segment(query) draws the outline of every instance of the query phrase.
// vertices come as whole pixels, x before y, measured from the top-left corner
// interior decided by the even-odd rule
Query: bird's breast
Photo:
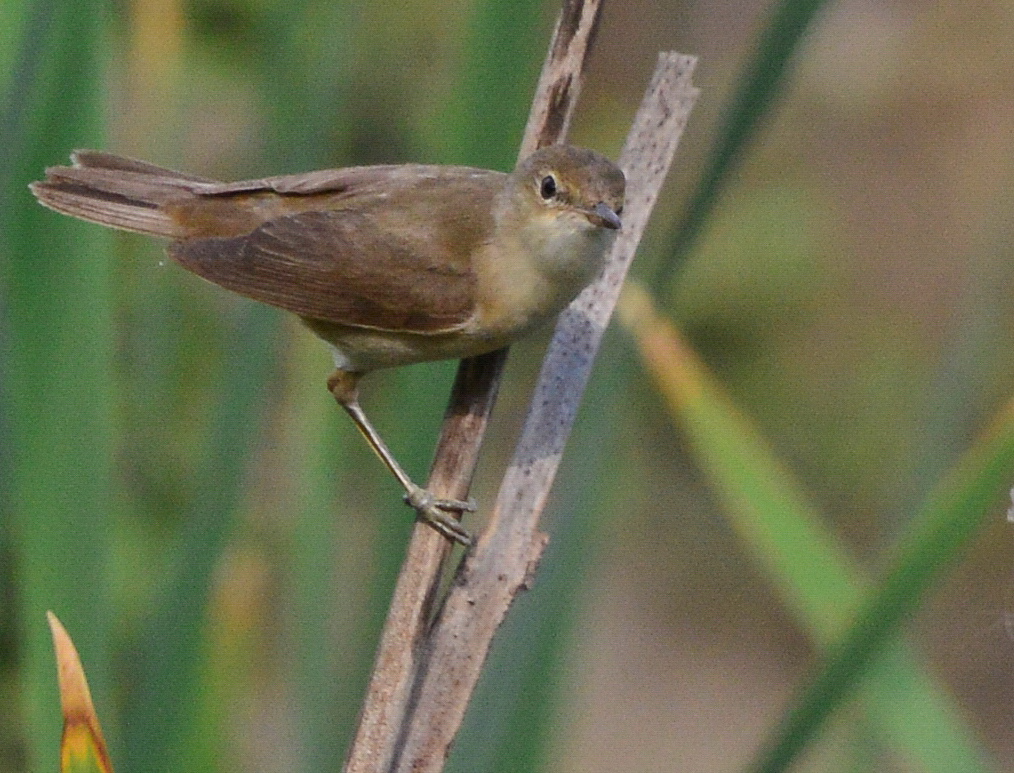
[[[583,216],[538,220],[527,227],[501,232],[475,256],[478,277],[476,325],[500,335],[520,335],[556,316],[600,273],[614,233],[592,226]]]

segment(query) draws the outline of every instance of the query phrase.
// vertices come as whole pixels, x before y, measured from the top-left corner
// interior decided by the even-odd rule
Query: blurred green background
[[[457,771],[776,771],[780,736],[808,742],[799,771],[1012,770],[1014,554],[1005,490],[1014,483],[1011,418],[1003,413],[988,439],[975,443],[1012,395],[1014,123],[1014,5],[1009,3],[835,2],[732,3],[631,0],[606,5],[571,141],[617,156],[659,49],[675,49],[701,58],[694,82],[703,90],[633,272],[704,359],[702,402],[666,400],[626,332],[609,332],[546,518],[553,537],[534,590],[519,601],[501,635],[448,768]],[[338,771],[411,522],[397,489],[325,391],[330,355],[292,319],[209,286],[166,261],[158,243],[73,222],[35,206],[25,186],[77,147],[96,146],[223,180],[369,162],[427,161],[511,168],[557,8],[555,2],[472,0],[139,0],[119,3],[7,0],[0,4],[0,557],[0,771],[55,771],[60,723],[44,610],[54,609],[79,645],[118,771]],[[363,404],[416,479],[425,477],[455,365],[440,362],[367,378]],[[547,336],[514,347],[474,494],[490,504],[522,416]],[[819,670],[821,652],[831,653],[823,703],[792,697]],[[863,689],[857,702],[833,690],[837,661]],[[820,734],[799,729],[822,716],[817,704],[839,711]]]

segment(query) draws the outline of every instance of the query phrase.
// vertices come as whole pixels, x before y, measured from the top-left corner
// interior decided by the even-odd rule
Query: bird
[[[225,289],[293,313],[330,347],[335,366],[327,387],[405,491],[405,500],[444,536],[467,545],[473,539],[458,518],[472,503],[439,499],[411,480],[359,405],[359,380],[370,371],[427,361],[469,357],[505,347],[556,317],[600,272],[621,224],[626,182],[621,168],[596,151],[559,144],[544,147],[522,159],[511,173],[461,166],[402,164],[345,167],[225,183],[102,151],[80,150],[71,153],[72,165],[46,168],[45,178],[28,186],[41,204],[60,213],[112,228],[168,239],[167,255],[182,267]]]

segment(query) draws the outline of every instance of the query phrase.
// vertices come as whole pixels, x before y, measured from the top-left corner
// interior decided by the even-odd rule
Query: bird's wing
[[[384,217],[367,210],[309,210],[273,218],[244,235],[191,238],[174,243],[168,248],[172,258],[191,271],[229,290],[307,317],[355,327],[426,334],[445,332],[458,328],[472,316],[475,304],[475,283],[469,254],[446,241],[448,224],[432,224],[434,228],[391,230]]]

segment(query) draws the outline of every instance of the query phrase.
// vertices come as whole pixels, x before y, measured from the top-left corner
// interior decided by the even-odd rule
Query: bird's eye
[[[556,178],[552,175],[547,175],[542,178],[540,185],[540,195],[545,200],[549,200],[555,197],[558,191],[558,188]]]

